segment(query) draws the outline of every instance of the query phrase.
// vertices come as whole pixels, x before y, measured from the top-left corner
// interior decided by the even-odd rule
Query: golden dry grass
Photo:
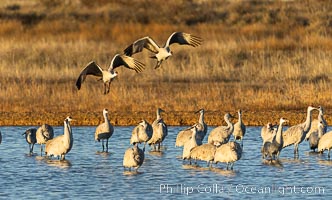
[[[0,102],[0,124],[33,124],[51,121],[56,124],[61,124],[66,115],[70,114],[81,120],[78,124],[88,125],[97,124],[101,117],[101,111],[105,107],[112,111],[114,123],[123,125],[136,124],[140,118],[153,119],[156,108],[160,107],[166,110],[169,124],[189,124],[197,118],[192,112],[201,108],[207,109],[206,120],[215,125],[220,124],[223,113],[228,112],[235,113],[240,108],[251,114],[244,120],[250,125],[261,125],[268,121],[276,120],[281,117],[280,111],[293,111],[304,113],[308,105],[324,105],[327,115],[331,115],[332,103],[331,76],[332,72],[332,5],[327,1],[206,1],[202,0],[190,1],[170,1],[168,6],[162,6],[163,1],[108,1],[104,0],[90,1],[85,0],[67,1],[54,0],[16,1],[3,0],[0,9]],[[110,95],[102,95],[102,84],[89,76],[79,92],[75,87],[75,82],[80,71],[89,61],[94,60],[106,69],[115,54],[122,52],[125,47],[140,37],[151,35],[161,46],[173,31],[185,31],[201,37],[205,40],[202,46],[195,48],[176,45],[171,47],[175,55],[163,63],[160,69],[154,70],[155,61],[149,58],[150,53],[146,51],[133,56],[147,65],[145,71],[139,74],[123,68],[118,69],[119,77],[112,83]],[[20,111],[25,113],[20,123],[13,121]],[[304,118],[294,116],[293,125]],[[258,116],[270,111],[275,115]]]

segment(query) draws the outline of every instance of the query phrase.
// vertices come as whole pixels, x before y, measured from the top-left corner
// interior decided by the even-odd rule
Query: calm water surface
[[[261,127],[247,127],[247,132],[244,141],[244,153],[241,160],[234,164],[234,171],[225,171],[225,164],[219,164],[217,168],[209,169],[204,162],[198,163],[201,167],[192,167],[180,159],[182,148],[174,148],[177,132],[185,127],[169,127],[169,134],[164,143],[164,152],[160,154],[146,151],[146,158],[138,173],[123,171],[122,164],[123,154],[129,146],[129,140],[133,127],[115,127],[115,131],[109,143],[110,153],[99,153],[102,144],[94,141],[94,133],[95,127],[79,127],[73,126],[74,144],[72,150],[66,155],[66,161],[48,160],[38,155],[40,145],[35,145],[33,156],[28,155],[28,146],[22,134],[28,127],[0,127],[3,135],[3,142],[0,146],[0,199],[98,199],[135,199],[139,197],[146,199],[171,199],[186,198],[195,199],[199,198],[210,199],[221,197],[225,199],[255,198],[274,198],[285,197],[293,199],[314,198],[332,198],[332,161],[328,161],[326,152],[322,155],[309,153],[308,143],[305,141],[299,145],[300,159],[293,159],[293,147],[288,147],[281,152],[281,163],[270,163],[262,161],[260,151],[261,144],[260,133]],[[56,136],[63,133],[63,127],[55,127]]]

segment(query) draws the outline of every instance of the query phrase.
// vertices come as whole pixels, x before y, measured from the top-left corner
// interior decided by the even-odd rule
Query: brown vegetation
[[[331,78],[332,72],[332,4],[328,1],[209,1],[203,0],[181,1],[167,1],[167,7],[162,0],[136,0],[132,1],[116,0],[75,0],[71,1],[55,0],[26,1],[20,0],[3,0],[0,9],[0,102],[0,125],[36,124],[46,122],[60,125],[68,113],[78,120],[75,124],[88,125],[96,125],[102,118],[102,108],[108,108],[113,122],[120,125],[136,124],[141,118],[154,119],[157,106],[169,112],[164,116],[169,124],[189,124],[198,117],[192,112],[204,107],[207,111],[206,120],[212,125],[219,125],[224,112],[236,113],[236,109],[243,109],[248,115],[243,118],[250,125],[262,125],[269,121],[275,121],[281,117],[290,118],[291,112],[304,113],[308,105],[323,105],[326,109],[326,114],[331,116],[332,102]],[[102,95],[102,84],[89,76],[79,92],[75,87],[75,82],[80,71],[89,61],[94,60],[102,66],[107,67],[115,53],[121,53],[125,47],[138,38],[149,35],[162,45],[173,31],[185,31],[204,38],[203,45],[196,48],[180,46],[171,46],[175,55],[163,63],[160,69],[154,70],[155,61],[149,58],[150,53],[146,51],[133,56],[146,64],[146,71],[138,74],[126,69],[118,69],[119,77],[112,83],[110,95]],[[291,124],[297,123],[303,119],[302,115],[295,116]],[[15,123],[15,117],[21,118]]]

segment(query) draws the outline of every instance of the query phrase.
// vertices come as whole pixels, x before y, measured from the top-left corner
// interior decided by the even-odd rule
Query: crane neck
[[[325,121],[323,114],[323,112],[320,108],[318,118],[319,123],[321,121],[322,122],[324,126],[328,126],[327,125],[326,119]]]
[[[230,120],[228,120],[230,119],[226,117],[225,120],[227,124],[227,127],[229,131],[229,134],[232,134],[234,129],[234,127]]]
[[[241,122],[242,122],[242,115],[239,111],[238,116],[238,121]]]
[[[194,138],[195,139],[197,131],[196,130],[192,130],[192,140]]]
[[[227,124],[228,128],[229,127],[233,125],[229,119],[230,118],[225,117],[227,118],[224,119]]]
[[[201,112],[199,119],[199,123],[204,124],[204,112]]]
[[[108,122],[108,114],[106,113],[103,114],[105,122]]]
[[[311,112],[313,111],[309,109],[307,110],[307,114],[304,128],[304,132],[307,133],[310,129],[311,128],[312,114]]]
[[[278,127],[277,133],[275,139],[276,142],[280,144],[281,144],[282,140],[283,140],[282,136],[283,128],[283,122],[281,122]]]
[[[64,135],[68,137],[72,136],[71,135],[71,128],[69,122],[70,121],[65,120],[64,123]]]
[[[324,130],[324,126],[321,126],[319,121],[318,126],[318,138],[321,138],[323,135],[325,131]]]
[[[157,119],[161,119],[161,117],[160,110],[158,108],[156,115],[157,113]]]
[[[190,141],[191,145],[197,146],[197,142],[196,138],[197,132],[196,127],[195,130],[192,130],[191,143]]]

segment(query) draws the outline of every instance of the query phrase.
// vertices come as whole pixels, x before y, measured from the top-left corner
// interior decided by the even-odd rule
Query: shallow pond
[[[102,144],[94,141],[94,133],[95,127],[81,127],[73,126],[74,144],[72,149],[67,155],[65,161],[49,160],[39,155],[39,145],[35,145],[33,156],[28,154],[28,146],[22,134],[28,127],[8,127],[0,127],[4,139],[0,147],[0,199],[61,199],[65,198],[72,199],[93,199],[97,198],[106,199],[135,199],[140,196],[146,199],[164,198],[168,199],[189,198],[195,199],[199,198],[212,199],[219,197],[228,199],[241,198],[272,198],[285,197],[293,199],[312,198],[323,198],[332,197],[332,161],[328,161],[326,152],[322,155],[309,153],[308,143],[305,141],[299,145],[300,159],[293,159],[293,146],[288,147],[281,152],[280,163],[271,163],[262,161],[260,152],[261,144],[260,131],[262,127],[247,127],[247,132],[244,141],[244,152],[242,157],[234,166],[234,170],[230,171],[225,170],[225,164],[218,164],[218,168],[209,169],[204,162],[199,162],[200,167],[191,166],[181,160],[182,148],[174,147],[176,135],[183,127],[169,127],[169,134],[165,140],[162,153],[145,152],[145,160],[138,173],[130,172],[124,172],[122,165],[123,154],[129,146],[129,140],[133,127],[115,127],[115,131],[109,143],[110,153],[99,153]],[[54,127],[56,136],[63,133],[63,127]]]

